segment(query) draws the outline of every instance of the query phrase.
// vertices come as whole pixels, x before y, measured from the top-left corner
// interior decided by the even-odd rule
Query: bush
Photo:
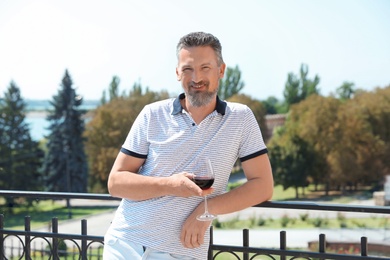
[[[284,214],[280,220],[281,222],[281,226],[283,227],[287,227],[287,226],[291,221],[291,220],[288,216],[287,214]]]
[[[300,214],[299,216],[301,221],[305,222],[308,218],[309,216],[309,214],[307,213],[303,213],[305,214]]]
[[[312,224],[316,227],[320,227],[327,226],[328,224],[328,220],[320,217],[318,217],[312,220]]]

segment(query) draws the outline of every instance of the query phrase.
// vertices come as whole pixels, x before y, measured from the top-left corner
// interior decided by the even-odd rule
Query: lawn
[[[12,207],[12,211],[11,213],[10,208],[3,203],[0,208],[0,214],[3,214],[4,218],[4,228],[9,229],[24,229],[25,217],[30,215],[31,219],[31,229],[39,228],[51,224],[53,218],[57,218],[59,222],[69,220],[69,215],[71,214],[72,219],[80,219],[87,216],[104,212],[115,209],[111,206],[72,206],[70,211],[61,201],[49,200],[34,201],[33,206],[16,206]]]

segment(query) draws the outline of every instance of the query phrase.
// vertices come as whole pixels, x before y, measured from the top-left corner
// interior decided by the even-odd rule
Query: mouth
[[[207,88],[208,86],[209,85],[205,82],[200,82],[196,84],[196,83],[189,84],[191,85],[189,86],[195,89]]]

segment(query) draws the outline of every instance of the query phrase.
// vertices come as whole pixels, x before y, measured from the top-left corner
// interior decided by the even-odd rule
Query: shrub
[[[300,214],[299,216],[301,221],[305,222],[308,218],[309,216],[309,214],[307,213],[303,213],[305,214]]]
[[[281,226],[283,227],[287,227],[287,226],[291,221],[291,219],[287,216],[289,215],[285,214],[281,217],[280,222],[281,220]]]

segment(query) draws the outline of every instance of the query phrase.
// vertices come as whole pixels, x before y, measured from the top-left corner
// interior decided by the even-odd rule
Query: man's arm
[[[208,199],[208,209],[210,213],[217,215],[226,214],[241,210],[271,199],[273,192],[273,181],[272,170],[267,153],[262,155],[248,160],[242,163],[242,167],[246,176],[247,180],[244,184],[224,194]],[[187,219],[182,227],[181,238],[182,243],[185,247],[192,248],[199,247],[204,241],[204,235],[209,225],[209,222],[198,221],[195,216],[202,214],[204,210],[204,203],[201,203]]]
[[[119,152],[119,153],[114,163],[108,179],[108,189],[110,194],[115,197],[132,199],[133,200],[144,200],[167,195],[171,195],[184,197],[195,196],[202,196],[211,192],[212,191],[202,191],[194,182],[189,179],[192,175],[188,173],[182,173],[174,174],[169,177],[151,177],[138,174],[139,169],[143,164],[145,160],[138,158]]]
[[[218,215],[230,213],[250,207],[271,199],[272,197],[274,184],[273,180],[272,171],[268,155],[266,154],[261,155],[243,162],[242,165],[243,170],[247,179],[247,182],[229,192],[208,200],[208,208],[211,213]]]

